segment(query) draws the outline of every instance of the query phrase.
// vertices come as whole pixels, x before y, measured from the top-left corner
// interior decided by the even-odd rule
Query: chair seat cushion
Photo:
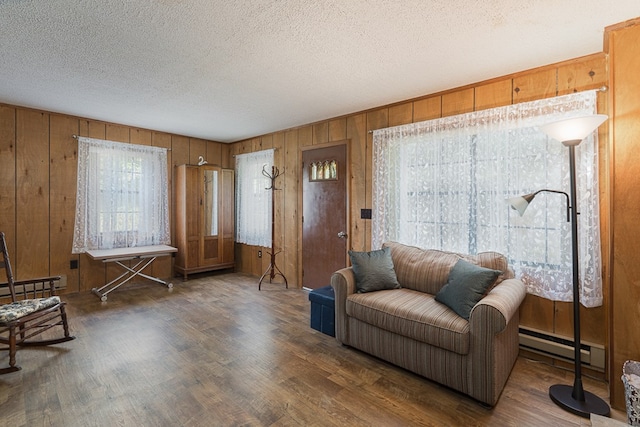
[[[469,322],[444,305],[435,301],[433,295],[403,288],[360,294],[353,294],[348,296],[346,303],[346,311],[348,315],[364,322],[388,331],[461,354],[467,354],[469,350]]]
[[[29,299],[10,303],[0,306],[0,322],[5,323],[13,321],[21,318],[37,311],[48,308],[60,303],[61,301],[59,296],[52,296],[54,297]]]

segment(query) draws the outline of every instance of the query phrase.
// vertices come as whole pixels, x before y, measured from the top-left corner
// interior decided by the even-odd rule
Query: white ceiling
[[[640,0],[210,0],[0,0],[0,102],[223,142],[231,142],[300,125],[311,123],[544,65],[602,51],[604,27],[640,16]]]

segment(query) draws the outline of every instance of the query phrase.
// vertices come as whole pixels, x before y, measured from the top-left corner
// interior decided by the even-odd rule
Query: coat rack
[[[282,251],[275,252],[275,206],[274,199],[275,191],[278,190],[275,186],[275,181],[277,177],[281,175],[281,173],[277,167],[272,166],[270,174],[265,170],[266,164],[261,171],[263,175],[271,180],[271,185],[266,190],[272,190],[272,223],[271,225],[272,229],[270,258],[270,265],[260,278],[258,285],[258,289],[261,290],[261,284],[265,277],[269,274],[269,282],[271,283],[276,276],[281,276],[284,280],[286,289],[288,289],[288,283],[286,278],[277,266],[276,263],[276,255]]]

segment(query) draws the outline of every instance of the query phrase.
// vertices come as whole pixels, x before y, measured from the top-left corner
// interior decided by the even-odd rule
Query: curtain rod
[[[73,133],[72,137],[77,140],[79,137],[78,135],[74,134]],[[276,148],[271,148],[275,151],[274,152],[278,151],[278,149]],[[167,148],[168,151],[172,151],[172,149],[171,148]],[[233,157],[234,157],[237,155],[235,154],[230,155]]]
[[[78,135],[74,134],[73,133],[72,138],[77,140],[79,137]],[[161,147],[153,146],[159,148],[164,148],[168,151],[172,151],[172,149],[170,148]],[[117,142],[116,140],[115,142]]]
[[[279,148],[266,148],[264,149],[250,152],[242,153],[231,154],[231,157],[235,157],[239,155],[247,154],[251,154],[256,153],[262,151],[273,150],[274,152],[274,153],[279,151]]]
[[[572,92],[574,93],[578,93],[587,91],[591,90],[595,90],[599,92],[605,92],[608,90],[608,86],[604,85],[596,89],[587,89],[587,90]],[[378,129],[370,130],[369,129],[368,134],[372,134],[375,130],[387,129],[385,128],[382,128]]]

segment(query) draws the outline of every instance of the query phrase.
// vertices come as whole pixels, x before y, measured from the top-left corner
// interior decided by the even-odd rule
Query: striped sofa
[[[351,267],[339,270],[332,275],[331,284],[335,293],[335,332],[338,343],[356,348],[466,394],[489,406],[496,404],[517,357],[519,348],[518,335],[519,307],[525,296],[524,284],[515,278],[503,255],[493,252],[486,252],[472,256],[434,250],[426,250],[397,243],[384,243],[390,248],[395,272],[402,288],[356,294],[355,277]],[[446,282],[451,269],[460,258],[472,263],[504,272],[489,291],[473,308],[468,321],[461,317],[444,305],[434,300],[434,296]]]

